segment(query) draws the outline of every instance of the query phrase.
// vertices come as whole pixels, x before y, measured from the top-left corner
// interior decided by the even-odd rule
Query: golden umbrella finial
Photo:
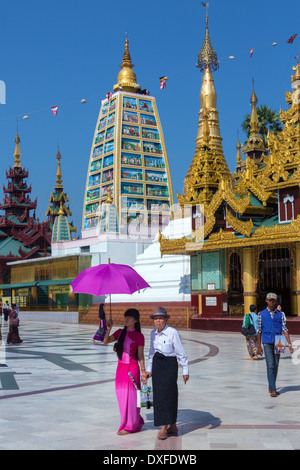
[[[13,167],[21,167],[20,160],[21,155],[19,147],[20,139],[18,133],[18,131],[15,139],[16,147],[15,145],[14,160],[15,162]]]
[[[206,68],[210,67],[211,70],[215,71],[219,68],[219,64],[216,53],[212,46],[210,39],[208,27],[208,9],[209,3],[200,2],[206,7],[206,26],[205,37],[203,45],[201,50],[198,55],[198,61],[196,65],[202,73]]]
[[[59,189],[63,188],[62,181],[62,176],[60,163],[61,157],[61,155],[58,147],[57,155],[56,157],[58,162],[57,167],[56,180],[56,184],[55,189]]]

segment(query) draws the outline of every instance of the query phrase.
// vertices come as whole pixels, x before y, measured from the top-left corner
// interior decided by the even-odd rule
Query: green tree
[[[265,146],[267,143],[267,137],[268,131],[276,135],[278,132],[282,131],[282,128],[279,114],[266,105],[261,105],[257,107],[257,115],[259,123],[258,131],[262,138]],[[247,114],[241,126],[243,130],[246,134],[249,139],[251,129],[250,124],[251,114]]]

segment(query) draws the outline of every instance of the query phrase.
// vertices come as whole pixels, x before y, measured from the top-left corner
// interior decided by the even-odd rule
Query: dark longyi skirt
[[[7,344],[19,344],[23,342],[20,337],[19,334],[19,330],[17,325],[10,325],[9,327],[9,331],[7,337]]]
[[[178,401],[178,389],[177,385],[178,373],[178,365],[176,357],[168,357],[156,352],[153,358],[152,373],[153,394],[154,412],[154,425],[158,426],[171,424],[175,424],[177,419]]]

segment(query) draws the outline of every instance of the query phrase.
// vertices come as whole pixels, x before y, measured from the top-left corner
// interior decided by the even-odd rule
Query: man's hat
[[[149,317],[153,319],[158,316],[164,316],[165,318],[169,318],[171,317],[167,314],[167,310],[164,308],[159,306],[159,307],[156,308],[154,313]]]
[[[274,293],[268,293],[266,297],[267,300],[271,300],[272,299],[277,300],[277,295]]]

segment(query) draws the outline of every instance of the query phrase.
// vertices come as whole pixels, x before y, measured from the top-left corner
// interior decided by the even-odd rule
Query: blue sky
[[[116,82],[124,50],[124,43],[127,31],[131,56],[138,83],[155,97],[163,129],[171,175],[174,195],[182,192],[184,178],[194,155],[200,105],[199,97],[202,75],[195,65],[205,34],[205,9],[199,0],[174,1],[170,0],[154,0],[147,2],[140,0],[115,1],[99,0],[54,0],[50,2],[29,0],[2,3],[0,14],[0,79],[6,84],[6,104],[0,104],[0,184],[6,184],[5,172],[13,163],[14,141],[18,124],[21,141],[21,163],[29,172],[28,184],[32,184],[32,199],[38,198],[37,216],[44,221],[50,195],[55,185],[57,163],[56,156],[58,144],[62,157],[63,184],[69,198],[74,222],[80,236],[84,195],[91,146],[101,101]],[[253,77],[259,103],[268,105],[275,110],[286,109],[285,92],[291,90],[291,76],[296,54],[300,53],[300,0],[254,0],[250,3],[238,0],[210,0],[209,5],[209,30],[212,43],[221,65],[214,77],[218,98],[217,102],[224,153],[231,171],[235,170],[237,131],[242,142],[246,139],[240,127],[246,113],[250,112],[250,100]],[[158,77],[168,75],[167,87],[161,92]],[[58,116],[52,117],[51,106],[59,105]],[[293,44],[286,44],[292,34],[299,34]],[[254,48],[252,60],[249,53],[250,48]],[[81,104],[82,98],[88,99],[86,104]],[[26,120],[22,119],[25,114],[31,117]]]

